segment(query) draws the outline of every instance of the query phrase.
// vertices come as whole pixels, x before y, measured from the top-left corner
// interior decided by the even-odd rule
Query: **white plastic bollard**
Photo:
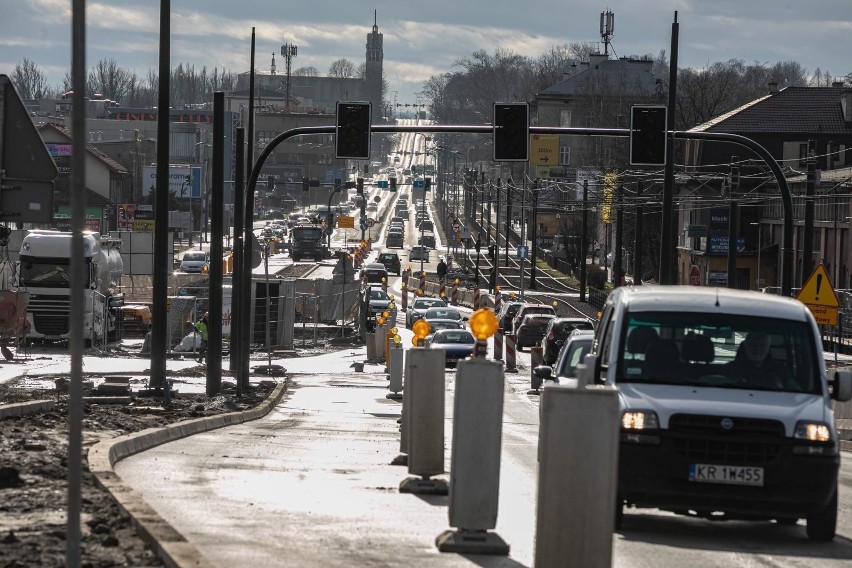
[[[389,399],[398,400],[402,398],[403,382],[402,381],[404,358],[404,354],[405,350],[399,345],[392,343],[389,354],[389,370],[390,380],[389,387],[390,393],[385,396]]]
[[[365,338],[365,342],[367,350],[367,362],[372,363],[376,361],[376,342],[375,333],[367,331]]]
[[[387,335],[387,325],[378,325],[377,324],[375,334],[376,361],[382,363],[385,359],[385,346]]]
[[[447,482],[430,477],[444,473],[444,461],[445,369],[446,355],[444,349],[426,349],[416,348],[409,350],[406,359],[406,371],[405,375],[403,420],[408,452],[408,472],[416,477],[409,477],[400,483],[400,492],[411,493],[445,495],[449,492]]]
[[[579,389],[560,385],[548,385],[542,393],[539,439],[540,455],[534,565],[538,568],[577,566],[596,568],[610,567],[612,563],[612,536],[615,518],[619,431],[617,391],[611,387],[594,386]]]
[[[488,532],[496,526],[498,507],[504,392],[504,376],[502,363],[481,358],[460,361],[457,366],[453,418],[452,449],[450,475],[449,525],[459,530],[447,530],[436,538],[436,545],[441,552],[509,555],[509,546],[496,533]]]

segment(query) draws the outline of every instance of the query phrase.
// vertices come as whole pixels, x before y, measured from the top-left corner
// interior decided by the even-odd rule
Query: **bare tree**
[[[319,75],[317,68],[313,66],[304,66],[296,69],[292,71],[292,75],[294,76],[315,77]]]
[[[331,77],[342,78],[353,78],[356,74],[356,65],[347,59],[341,58],[331,63],[327,74]]]
[[[588,42],[571,42],[558,46],[554,46],[535,60],[534,64],[536,87],[536,92],[541,91],[559,82],[572,63],[579,61],[587,61],[590,53],[596,51],[596,45]]]
[[[87,79],[87,96],[98,94],[116,101],[120,101],[126,96],[128,92],[133,90],[138,80],[135,73],[120,67],[115,59],[110,58],[100,60],[89,72]]]
[[[40,100],[46,97],[50,90],[48,86],[45,73],[41,71],[36,63],[28,58],[24,58],[21,63],[16,64],[10,78],[21,98],[31,100]]]

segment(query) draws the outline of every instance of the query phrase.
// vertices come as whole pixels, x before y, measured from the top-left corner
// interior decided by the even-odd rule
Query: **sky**
[[[251,28],[256,27],[256,68],[267,72],[274,52],[279,74],[285,70],[280,45],[290,43],[299,46],[292,67],[313,66],[325,75],[331,62],[344,57],[357,65],[365,60],[366,35],[371,31],[375,9],[380,33],[384,33],[384,71],[389,83],[390,97],[400,103],[415,103],[425,81],[431,76],[457,70],[453,63],[481,49],[492,53],[498,46],[532,58],[567,42],[600,42],[599,15],[607,9],[615,13],[614,53],[619,56],[670,53],[672,24],[676,10],[679,24],[679,67],[701,68],[713,62],[735,59],[769,64],[789,60],[798,61],[811,74],[818,68],[839,77],[852,71],[852,0],[612,0],[602,4],[583,0],[431,0],[426,2],[405,0],[310,0],[171,0],[171,64],[185,63],[243,73],[249,69]],[[8,74],[26,57],[36,62],[52,85],[59,85],[71,62],[71,0],[0,0],[0,73]],[[120,66],[134,70],[142,78],[158,66],[159,1],[155,0],[87,0],[87,69],[103,58],[114,58]]]

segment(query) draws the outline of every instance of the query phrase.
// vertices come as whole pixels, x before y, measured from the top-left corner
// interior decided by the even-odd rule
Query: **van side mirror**
[[[845,402],[852,399],[852,372],[845,370],[840,370],[834,372],[834,379],[831,386],[831,398],[840,402]]]
[[[555,380],[556,377],[553,376],[551,367],[547,365],[541,365],[533,368],[533,372],[535,376],[539,379],[544,380]]]

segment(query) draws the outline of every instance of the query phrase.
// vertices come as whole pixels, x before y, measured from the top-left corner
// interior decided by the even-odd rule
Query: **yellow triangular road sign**
[[[820,263],[815,269],[803,286],[797,296],[798,300],[805,304],[818,306],[835,308],[839,307],[839,302],[824,265]]]

